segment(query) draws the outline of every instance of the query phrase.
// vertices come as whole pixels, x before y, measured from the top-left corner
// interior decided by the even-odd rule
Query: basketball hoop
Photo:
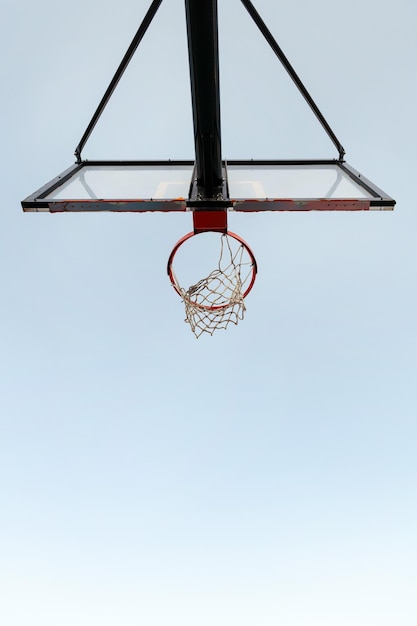
[[[257,264],[254,254],[246,242],[236,234],[229,231],[220,235],[220,253],[217,267],[206,277],[186,289],[181,286],[174,272],[173,261],[180,247],[192,237],[200,233],[190,232],[179,240],[174,247],[169,258],[167,269],[169,277],[174,288],[181,297],[184,303],[186,316],[185,321],[190,324],[190,328],[197,338],[205,332],[211,335],[218,329],[226,329],[229,323],[238,324],[239,320],[243,319],[246,308],[244,300],[251,290],[255,281],[257,270]]]
[[[266,160],[222,159],[219,76],[218,17],[217,0],[185,0],[185,13],[187,34],[195,156],[188,160],[87,160],[81,158],[82,151],[163,0],[153,0],[144,18],[75,150],[76,163],[34,192],[21,202],[24,211],[75,212],[86,211],[143,212],[192,212],[194,230],[178,241],[168,259],[168,274],[173,286],[184,302],[186,319],[196,337],[239,322],[245,315],[245,299],[253,287],[257,271],[256,260],[249,246],[237,235],[227,230],[228,212],[249,213],[271,211],[344,211],[393,210],[396,201],[345,162],[344,149],[282,50],[250,0],[242,0],[242,3],[338,151],[338,159]],[[220,254],[216,270],[210,271],[212,255],[208,255],[209,265],[198,270],[194,261],[182,266],[183,276],[189,271],[206,276],[186,289],[181,286],[174,272],[173,261],[180,247],[192,237],[205,232],[220,237]],[[183,281],[192,284],[196,277],[191,274]],[[177,267],[181,267],[181,253],[176,259]],[[203,259],[201,246],[197,262]]]

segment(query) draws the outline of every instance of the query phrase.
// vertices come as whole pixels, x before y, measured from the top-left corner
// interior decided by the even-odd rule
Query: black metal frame
[[[240,211],[289,210],[342,210],[393,209],[395,201],[351,167],[344,160],[344,149],[250,0],[241,0],[245,7],[338,150],[339,159],[325,160],[246,160],[221,161],[221,144],[217,0],[185,0],[195,147],[195,161],[184,160],[168,161],[125,161],[81,160],[81,153],[95,126],[163,0],[153,0],[140,26],[75,151],[77,162],[51,181],[22,201],[23,211],[48,211],[52,212],[71,211],[194,211],[194,225],[197,230],[212,210],[225,213],[228,209]],[[337,166],[373,198],[345,200],[327,198],[293,199],[274,198],[261,200],[255,199],[229,199],[227,165],[267,166],[282,165],[328,165]],[[47,198],[82,168],[95,165],[100,166],[142,166],[163,167],[179,165],[194,166],[189,188],[188,199],[173,198],[168,200],[107,198],[52,200]],[[227,217],[216,222],[216,227],[224,231],[227,227]]]
[[[230,160],[222,162],[223,197],[202,200],[199,196],[200,190],[197,180],[195,166],[190,181],[189,198],[181,200],[175,198],[164,200],[154,200],[150,198],[127,200],[122,198],[79,200],[68,198],[64,200],[47,200],[48,196],[84,167],[91,166],[118,166],[122,168],[128,166],[148,166],[165,168],[171,166],[192,166],[196,164],[192,160],[161,161],[114,161],[93,160],[76,163],[24,200],[22,204],[24,211],[49,211],[53,212],[72,211],[163,211],[210,210],[258,211],[291,210],[301,211],[312,210],[343,210],[392,209],[395,204],[394,200],[345,162],[337,160]],[[227,169],[229,165],[234,166],[252,166],[255,172],[257,166],[306,166],[329,165],[337,166],[357,184],[374,198],[370,198],[348,200],[320,198],[281,199],[276,198],[261,200],[238,200],[229,198],[227,180]]]
[[[219,200],[226,199],[222,165],[219,78],[218,27],[217,0],[185,0],[192,104],[194,128],[197,195],[193,200]],[[240,0],[305,99],[338,151],[339,161],[343,161],[345,153],[344,149],[280,47],[250,0]],[[95,126],[163,0],[153,0],[142,22],[79,143],[75,150],[77,164],[82,162],[81,153]]]

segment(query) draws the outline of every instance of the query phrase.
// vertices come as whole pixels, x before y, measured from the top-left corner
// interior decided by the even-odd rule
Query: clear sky
[[[250,242],[260,266],[257,282],[247,301],[247,318],[236,327],[196,340],[185,322],[182,305],[166,277],[166,260],[175,241],[191,229],[191,215],[23,214],[19,201],[73,163],[73,151],[151,1],[120,2],[3,0],[1,26],[2,198],[0,216],[1,291],[0,428],[0,623],[8,626],[415,626],[417,622],[417,551],[416,180],[415,165],[417,90],[415,77],[417,5],[414,0],[352,0],[348,4],[325,0],[255,0],[255,4],[345,147],[348,162],[398,200],[395,212],[230,215],[229,227]],[[223,154],[224,158],[335,158],[337,154],[238,0],[219,0]],[[183,1],[165,1],[85,150],[84,158],[194,158]]]

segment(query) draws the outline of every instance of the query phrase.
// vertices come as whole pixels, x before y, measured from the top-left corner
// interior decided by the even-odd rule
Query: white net
[[[176,280],[179,290],[185,306],[186,321],[197,338],[205,332],[211,335],[218,329],[226,329],[230,323],[236,324],[244,318],[245,309],[244,296],[245,287],[252,273],[253,261],[248,254],[245,246],[241,243],[236,247],[227,234],[222,234],[221,239],[221,246],[218,267],[210,273],[207,277],[202,279],[187,289],[181,288]]]

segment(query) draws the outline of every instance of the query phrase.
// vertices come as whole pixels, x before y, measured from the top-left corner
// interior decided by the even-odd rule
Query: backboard
[[[290,211],[329,210],[333,211],[372,210],[389,210],[394,208],[395,201],[344,161],[334,160],[294,161],[234,161],[222,162],[223,180],[222,193],[213,198],[200,198],[198,193],[194,161],[85,161],[75,164],[23,201],[22,206],[24,211],[72,212],[89,211],[143,212],[147,211],[228,210],[253,212],[258,211]]]

